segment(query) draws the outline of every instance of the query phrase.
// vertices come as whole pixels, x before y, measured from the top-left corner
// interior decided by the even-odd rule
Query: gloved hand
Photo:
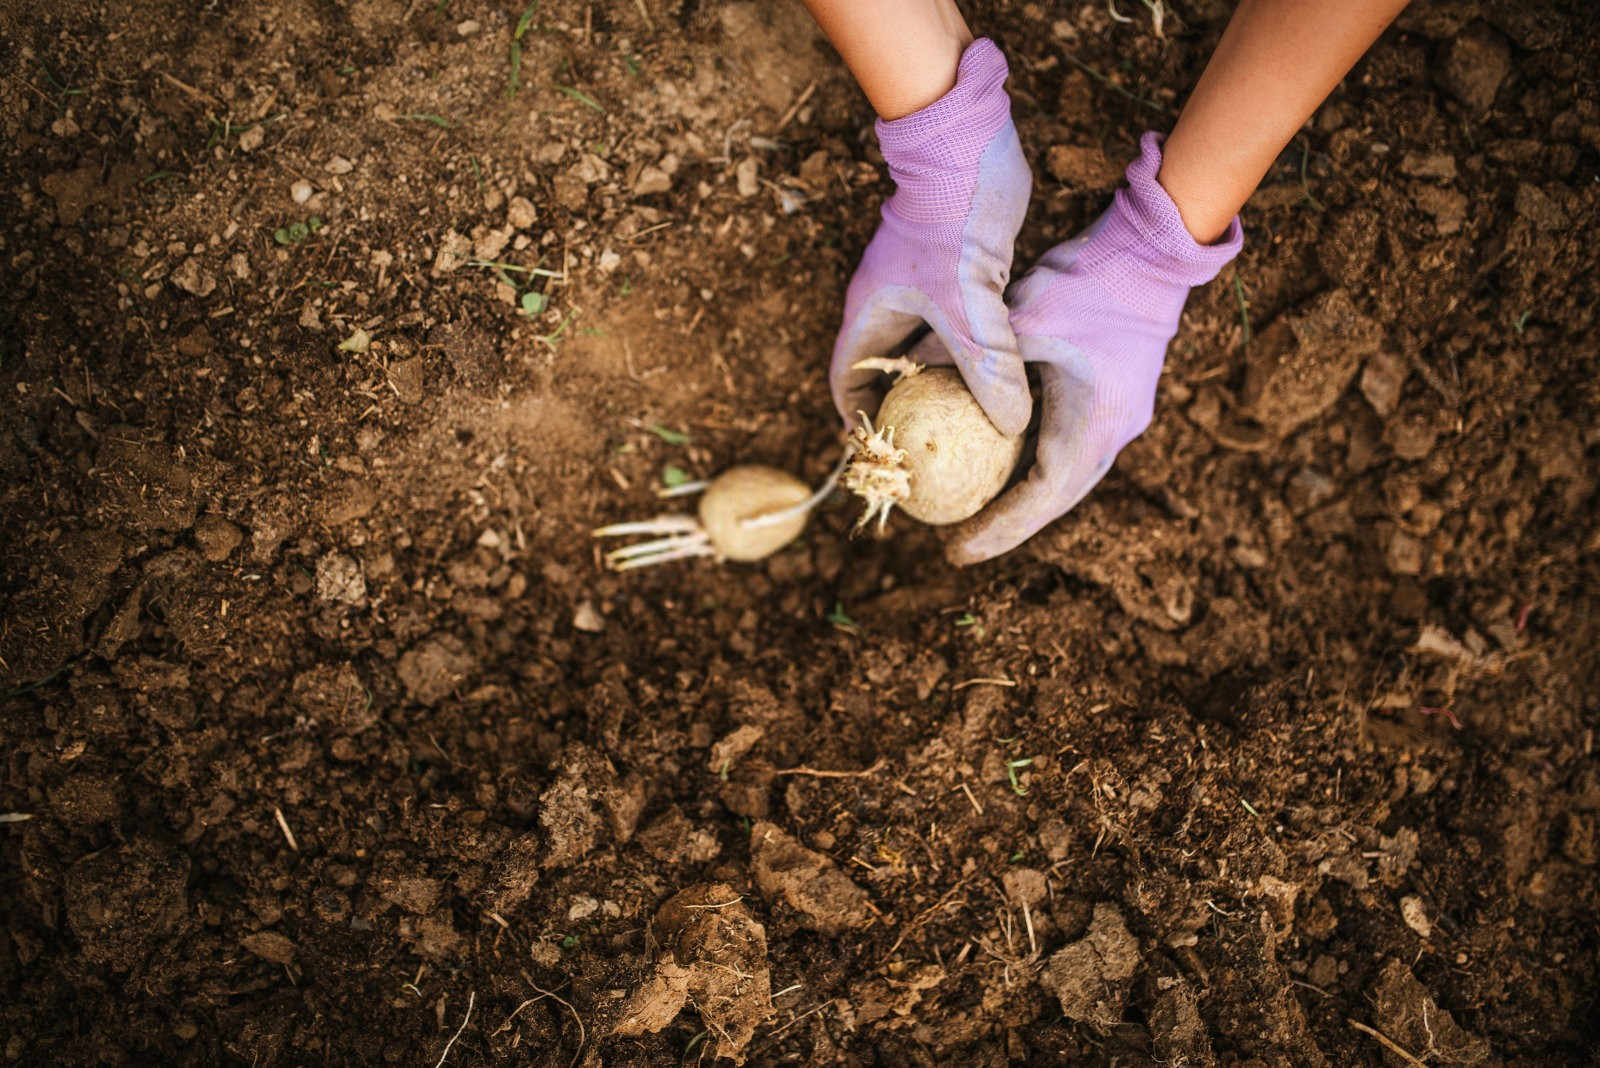
[[[1021,433],[1031,418],[1032,401],[1003,296],[1009,277],[1014,239],[1025,214],[1032,183],[1003,86],[1009,70],[998,48],[987,38],[969,44],[960,60],[955,87],[933,104],[904,118],[876,123],[880,145],[897,190],[882,207],[882,221],[847,289],[843,322],[831,356],[830,383],[835,403],[847,426],[855,425],[858,411],[874,414],[880,399],[873,390],[877,372],[851,370],[860,359],[883,356],[926,322],[950,353],[968,387],[995,425],[1007,433]]]
[[[1141,140],[1141,155],[1126,169],[1127,187],[1118,190],[1109,209],[1083,233],[1049,251],[1010,293],[1011,319],[1024,361],[1040,365],[1042,413],[1036,461],[1027,478],[954,530],[945,552],[951,563],[967,565],[1007,552],[1076,505],[1105,474],[1122,448],[1149,425],[1165,352],[1191,288],[1211,280],[1240,250],[1243,236],[1237,216],[1216,244],[1200,246],[1188,232],[1174,203],[1156,179],[1161,165],[1161,135],[1147,132]]]

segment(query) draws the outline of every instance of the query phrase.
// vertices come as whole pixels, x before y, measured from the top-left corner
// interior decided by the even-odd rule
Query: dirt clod
[[[1450,1013],[1440,1008],[1404,962],[1392,959],[1382,969],[1373,993],[1373,1021],[1378,1030],[1419,1059],[1445,1065],[1475,1065],[1487,1063],[1491,1053],[1483,1040],[1460,1027]],[[1383,1055],[1385,1063],[1399,1068],[1409,1062],[1385,1048]]]
[[[655,915],[653,931],[658,943],[652,972],[627,995],[611,1031],[620,1035],[635,1035],[663,1030],[687,1006],[694,1008],[713,1037],[710,1045],[714,1056],[740,1063],[758,1025],[773,1015],[766,932],[731,886],[720,882],[688,886],[664,903]]]
[[[751,829],[751,852],[753,872],[758,887],[769,900],[780,900],[799,912],[802,925],[825,934],[839,934],[870,922],[872,915],[868,893],[841,872],[831,859],[805,847],[771,823],[760,822]]]
[[[1070,1019],[1083,1022],[1103,1033],[1111,1030],[1121,1021],[1130,983],[1141,961],[1139,943],[1128,930],[1120,910],[1114,904],[1102,903],[1095,904],[1088,931],[1084,937],[1058,951],[1048,959],[1039,975],[1039,985],[1059,999],[1062,1012]]]

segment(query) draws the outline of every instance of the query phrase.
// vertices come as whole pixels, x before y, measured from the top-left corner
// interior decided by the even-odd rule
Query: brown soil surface
[[[514,0],[64,0],[0,8],[0,659],[0,1030],[8,1063],[675,1064],[743,1056],[751,1064],[1574,1064],[1596,1059],[1600,834],[1597,274],[1600,118],[1594,6],[1446,1],[1414,7],[1296,139],[1247,209],[1244,256],[1190,303],[1148,431],[1091,499],[1020,552],[965,572],[942,565],[936,533],[899,519],[888,541],[848,538],[852,509],[835,500],[795,545],[755,567],[692,561],[621,576],[599,568],[591,527],[650,514],[667,465],[697,477],[756,461],[820,480],[838,449],[823,369],[847,279],[886,189],[864,101],[796,4],[544,0],[524,25]],[[1157,36],[1145,5],[974,3],[969,17],[1011,55],[1016,114],[1038,178],[1019,265],[1093,218],[1143,129],[1167,125],[1221,30],[1227,4],[1176,3]]]

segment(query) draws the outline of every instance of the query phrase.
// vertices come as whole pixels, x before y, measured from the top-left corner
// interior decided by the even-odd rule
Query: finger
[[[922,322],[921,316],[890,306],[885,299],[870,299],[866,307],[846,324],[836,340],[830,364],[830,387],[835,405],[847,428],[853,428],[859,420],[859,413],[864,412],[870,417],[876,414],[881,398],[878,386],[881,380],[879,372],[854,366],[861,360],[885,355],[901,344]]]
[[[949,351],[968,388],[997,429],[1008,435],[1020,435],[1030,423],[1033,405],[1023,362],[1004,301],[998,291],[982,290],[969,296],[970,334],[959,334],[944,321],[934,321],[932,325]]]
[[[1007,491],[978,514],[955,527],[944,551],[949,563],[964,566],[986,560],[1012,550],[1072,508],[1106,475],[1117,452],[1087,432],[1093,424],[1088,417],[1094,392],[1089,384],[1072,377],[1058,367],[1046,367],[1042,374],[1044,386],[1043,421],[1036,461],[1025,480]]]

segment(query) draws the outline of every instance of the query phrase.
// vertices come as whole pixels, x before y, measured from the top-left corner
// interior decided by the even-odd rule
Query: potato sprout
[[[659,493],[663,497],[677,497],[703,491],[697,517],[686,514],[663,515],[649,520],[609,525],[593,532],[596,537],[655,534],[659,537],[607,552],[605,561],[616,570],[627,570],[689,557],[710,556],[723,560],[747,562],[765,558],[795,539],[802,532],[812,507],[833,490],[841,471],[836,469],[816,494],[801,480],[780,470],[762,465],[739,465],[724,472],[714,480],[688,483]]]

